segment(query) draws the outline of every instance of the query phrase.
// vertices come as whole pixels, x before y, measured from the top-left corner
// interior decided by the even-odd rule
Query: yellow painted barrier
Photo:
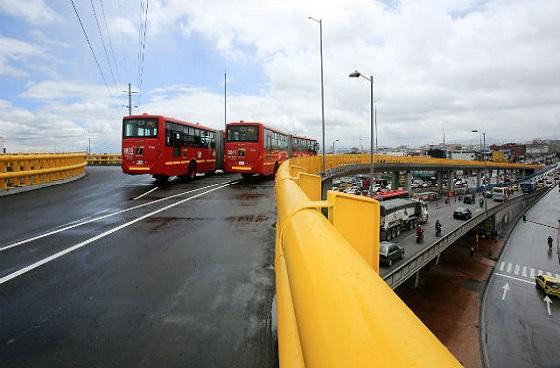
[[[545,165],[535,165],[520,163],[510,163],[506,162],[457,160],[434,158],[427,156],[402,156],[380,155],[374,155],[374,163],[377,165],[385,164],[402,165],[421,168],[426,166],[433,167],[464,169],[482,168],[486,167],[490,169],[512,169],[521,170],[525,169],[530,170],[542,169]],[[370,163],[370,154],[330,154],[326,156],[326,165],[328,170],[351,165],[366,164]],[[321,170],[321,156],[314,156],[312,157],[300,157],[292,159],[292,165],[303,168],[309,173],[319,173]]]
[[[91,154],[87,156],[87,161],[88,165],[121,165],[121,155],[119,154]]]
[[[276,229],[276,256],[275,261],[278,310],[279,367],[460,367],[459,363],[443,345],[398,297],[378,274],[379,238],[379,203],[372,199],[363,197],[359,203],[351,203],[358,197],[330,191],[325,202],[317,200],[317,192],[321,188],[313,188],[313,183],[320,186],[320,180],[311,178],[309,174],[319,173],[321,162],[319,157],[291,159],[282,164],[277,173],[275,184],[278,213]],[[340,155],[329,158],[329,168],[359,163],[359,155]],[[324,217],[319,208],[328,207],[329,218]]]
[[[76,177],[84,174],[86,163],[86,153],[76,153],[46,154],[4,154],[0,155],[0,190],[6,191],[11,188],[15,188],[42,184]]]

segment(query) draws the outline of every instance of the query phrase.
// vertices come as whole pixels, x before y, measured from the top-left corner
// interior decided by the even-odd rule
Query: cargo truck
[[[399,236],[402,230],[407,230],[414,229],[418,224],[422,224],[428,222],[428,215],[427,204],[421,201],[412,199],[398,198],[387,200],[380,202],[381,211],[380,226],[380,234],[382,240],[390,240]]]

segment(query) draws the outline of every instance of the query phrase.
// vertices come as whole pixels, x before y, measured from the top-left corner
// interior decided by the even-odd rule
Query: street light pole
[[[374,173],[374,113],[373,90],[373,76],[370,75],[369,78],[365,76],[356,70],[355,72],[349,74],[349,78],[357,78],[362,77],[370,82],[370,183],[371,181],[369,192],[373,195]]]
[[[335,152],[335,142],[339,142],[339,139],[335,139],[337,140],[333,140],[332,145],[333,155]]]
[[[321,101],[322,135],[322,176],[325,177],[326,167],[325,144],[325,125],[324,102],[324,88],[323,65],[323,45],[322,38],[323,40],[322,33],[322,19],[317,19],[313,17],[308,17],[309,19],[319,23],[320,33],[320,57],[321,79]]]

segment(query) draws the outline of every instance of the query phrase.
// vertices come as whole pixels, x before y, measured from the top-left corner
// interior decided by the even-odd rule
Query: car
[[[400,259],[404,259],[404,252],[405,252],[404,248],[395,243],[386,241],[382,241],[380,244],[380,262],[390,267],[391,267],[394,261]]]
[[[514,192],[512,191],[517,191],[519,190],[519,186],[517,184],[513,184],[511,187],[511,191]]]
[[[555,296],[560,298],[560,279],[550,276],[542,274],[543,275],[539,275],[535,278],[536,282],[536,286],[540,288],[548,295]]]
[[[487,191],[485,192],[484,193],[484,197],[487,198],[492,198],[493,196],[492,191]]]
[[[472,213],[468,208],[464,207],[459,207],[454,211],[453,216],[456,219],[460,219],[467,220],[471,218],[472,217]]]
[[[474,204],[475,202],[475,198],[474,194],[465,194],[463,197],[463,203],[468,204]]]

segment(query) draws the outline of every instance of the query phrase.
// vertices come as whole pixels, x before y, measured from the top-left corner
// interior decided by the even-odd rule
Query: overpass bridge
[[[155,187],[151,180],[121,175],[118,168],[88,168],[88,175],[79,181],[0,199],[0,315],[0,361],[14,367],[87,365],[116,366],[276,366],[275,319],[278,315],[278,358],[282,367],[399,366],[459,366],[458,362],[396,295],[378,273],[378,203],[368,198],[335,193],[321,201],[320,159],[316,157],[294,159],[282,165],[274,184],[269,180],[249,180],[230,175],[207,177],[188,183],[172,183],[164,187]],[[25,159],[0,166],[0,183],[11,190],[18,177],[18,187],[38,185],[36,176],[58,173],[50,178],[54,183],[80,175],[81,163],[60,162],[44,168],[40,158],[26,168]],[[364,165],[367,157],[329,156],[330,174],[349,165]],[[319,208],[328,208],[328,218],[322,215]],[[278,208],[277,216],[273,205],[275,196]]]

